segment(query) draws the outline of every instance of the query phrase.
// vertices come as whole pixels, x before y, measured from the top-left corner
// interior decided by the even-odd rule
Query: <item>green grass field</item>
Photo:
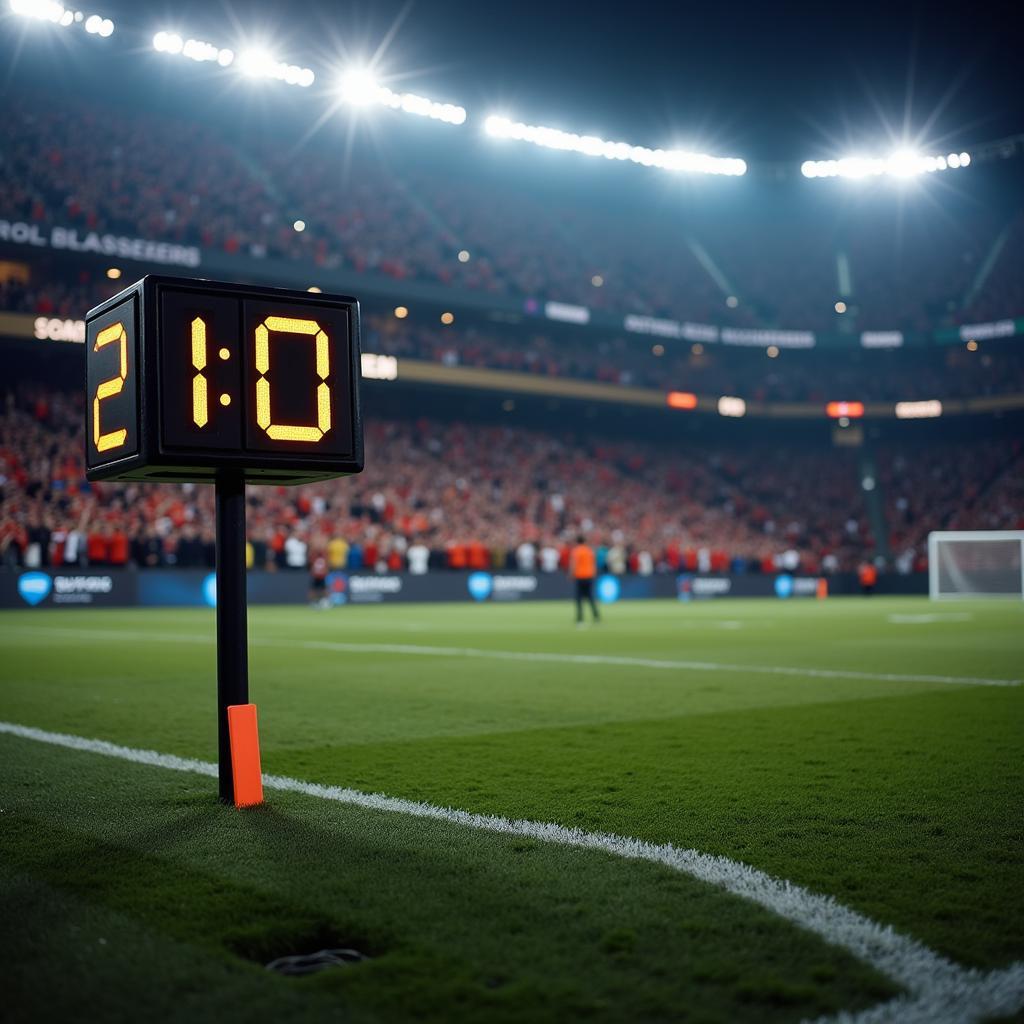
[[[251,609],[250,693],[258,709],[265,772],[490,815],[524,818],[721,855],[835,900],[966,968],[1006,969],[1024,956],[1024,687],[991,684],[1024,677],[1024,609],[1017,603],[932,604],[915,599],[619,603],[596,629],[573,630],[569,605],[535,604]],[[0,733],[0,983],[5,1021],[56,1018],[222,1020],[796,1021],[866,1010],[901,993],[899,980],[825,935],[669,866],[271,788],[264,807],[242,811],[216,804],[216,779]],[[0,721],[207,761],[216,759],[213,613],[192,610],[24,611],[0,614]],[[372,959],[296,980],[265,971],[268,959],[332,946],[354,946]]]

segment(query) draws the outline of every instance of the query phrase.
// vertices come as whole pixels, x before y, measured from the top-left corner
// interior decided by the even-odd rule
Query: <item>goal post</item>
[[[1024,598],[1024,531],[938,531],[928,534],[929,592],[931,600],[973,598]]]

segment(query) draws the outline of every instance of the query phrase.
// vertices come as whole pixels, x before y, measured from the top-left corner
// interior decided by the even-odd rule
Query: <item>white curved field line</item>
[[[658,670],[723,672],[825,679],[844,679],[885,682],[1000,687],[1020,687],[1023,680],[953,675],[873,672],[861,670],[731,663],[592,654],[516,651],[470,647],[371,642],[342,642],[275,638],[257,634],[249,638],[250,646],[296,648],[354,653],[372,653],[420,657],[425,656],[525,662],[649,668]],[[142,639],[171,644],[214,644],[216,638],[211,634],[179,634],[122,630],[19,626],[9,637],[9,642],[17,642],[19,638],[44,635],[51,640],[63,637],[101,642],[108,639]]]
[[[994,973],[963,968],[918,942],[845,907],[830,896],[821,895],[728,858],[608,833],[596,833],[549,823],[479,814],[340,787],[321,785],[281,776],[263,775],[266,789],[288,791],[380,812],[404,814],[480,830],[606,853],[622,858],[657,863],[751,901],[854,955],[903,987],[908,994],[865,1011],[829,1018],[835,1024],[872,1024],[889,1021],[952,1024],[979,1021],[986,1017],[1012,1014],[1024,1007],[1024,962]],[[149,766],[217,777],[217,764],[0,721],[0,733]]]

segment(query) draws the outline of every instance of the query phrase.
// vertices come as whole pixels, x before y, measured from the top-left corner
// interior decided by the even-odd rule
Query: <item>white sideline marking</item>
[[[627,656],[572,654],[552,652],[528,652],[466,647],[387,643],[277,639],[257,635],[249,638],[250,646],[277,647],[329,650],[350,653],[375,653],[418,656],[453,657],[546,663],[605,665],[683,671],[720,671],[761,675],[776,675],[828,679],[850,679],[883,682],[899,682],[1000,687],[1020,687],[1022,680],[925,674],[878,673],[858,670],[728,663],[688,660],[658,659]],[[177,634],[123,630],[95,630],[19,626],[10,639],[16,642],[19,636],[40,635],[50,636],[61,635],[96,641],[111,639],[144,639],[169,643],[213,644],[216,638],[211,634]]]
[[[913,939],[875,922],[833,899],[725,857],[608,833],[596,833],[549,823],[473,813],[409,800],[267,774],[262,777],[265,788],[293,792],[376,811],[432,819],[479,830],[602,852],[630,860],[642,860],[665,866],[749,900],[857,957],[908,990],[909,994],[857,1014],[844,1014],[828,1019],[834,1024],[873,1024],[892,1021],[938,1024],[969,1024],[984,1017],[1014,1013],[1024,1006],[1024,962],[1001,971],[987,972],[961,967]],[[0,721],[0,732],[26,739],[150,766],[216,777],[217,764]]]
[[[894,624],[928,624],[940,622],[960,622],[973,620],[974,616],[968,612],[954,612],[948,613],[900,614],[895,613],[887,615],[887,621]]]
[[[830,679],[853,679],[888,682],[907,682],[1006,687],[1019,687],[1022,680],[924,674],[874,673],[859,670],[725,663],[704,661],[659,659],[625,656],[570,654],[550,652],[526,652],[460,647],[374,643],[353,643],[322,641],[298,641],[296,645],[309,649],[321,649],[355,653],[386,653],[421,656],[461,657],[516,661],[625,666],[673,670],[708,671],[722,671],[764,675],[784,675]],[[286,641],[255,641],[264,644],[290,643]]]

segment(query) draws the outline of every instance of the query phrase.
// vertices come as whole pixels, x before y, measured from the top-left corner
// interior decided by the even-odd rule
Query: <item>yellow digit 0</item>
[[[256,416],[258,425],[274,440],[316,443],[331,429],[330,387],[327,381],[330,374],[330,355],[327,335],[316,321],[274,316],[269,316],[255,330],[255,365],[260,376],[256,384]],[[272,422],[270,394],[270,331],[310,336],[314,339],[317,377],[321,380],[316,389],[317,425],[276,424]]]
[[[119,447],[125,443],[127,436],[127,428],[102,433],[100,421],[100,403],[105,399],[113,397],[121,392],[127,377],[127,336],[123,323],[119,322],[99,331],[94,346],[94,352],[110,344],[118,342],[120,348],[119,375],[98,384],[93,403],[93,434],[95,446],[98,452],[103,452]]]

